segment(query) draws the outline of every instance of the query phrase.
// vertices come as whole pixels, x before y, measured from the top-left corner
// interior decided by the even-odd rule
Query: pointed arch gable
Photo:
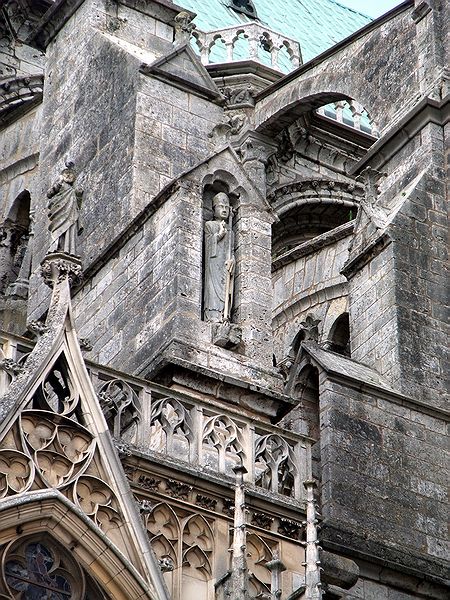
[[[136,509],[135,503],[82,357],[72,319],[69,278],[76,276],[80,269],[78,260],[68,255],[48,255],[43,264],[43,272],[54,289],[44,332],[29,355],[22,372],[13,380],[0,406],[0,417],[4,417],[0,429],[0,448],[11,454],[22,470],[35,473],[32,485],[22,490],[15,484],[8,486],[0,502],[0,511],[6,509],[7,504],[19,498],[23,499],[61,489],[74,512],[81,510],[99,534],[106,535],[110,544],[133,568],[133,574],[119,561],[117,569],[124,571],[123,576],[135,578],[135,571],[146,584],[148,590],[135,597],[157,600],[167,599],[167,592],[148,539]],[[71,390],[76,392],[77,420],[68,419],[61,425],[65,412],[57,407],[48,405],[46,413],[35,399],[36,392],[44,385],[49,374],[57,378],[70,377]],[[78,462],[70,456],[72,439],[78,435],[81,425],[95,441],[95,449],[86,466],[72,477],[70,463]],[[35,419],[37,428],[43,426],[50,430],[44,445],[36,448],[28,442],[21,429],[20,415],[26,410],[27,415]],[[57,459],[58,476],[48,476],[54,465]],[[8,481],[8,467],[6,462],[6,475],[0,471],[0,480]],[[65,382],[60,382],[59,390],[65,400]],[[76,412],[71,408],[65,415],[69,417]],[[27,515],[23,515],[22,522],[27,524]],[[64,476],[68,482],[64,486]],[[54,373],[59,368],[59,375]]]
[[[100,586],[112,600],[132,600],[145,597],[154,597],[148,585],[133,565],[90,520],[57,490],[47,490],[36,492],[32,492],[25,496],[10,498],[2,502],[0,509],[0,545],[16,540],[19,532],[21,537],[44,532],[70,551],[83,568]]]

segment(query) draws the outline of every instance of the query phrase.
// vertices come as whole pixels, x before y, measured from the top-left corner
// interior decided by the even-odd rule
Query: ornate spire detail
[[[265,564],[267,568],[271,573],[271,600],[280,600],[282,594],[281,583],[281,573],[286,570],[286,568],[282,561],[281,561],[277,552],[275,552],[271,561]]]
[[[320,560],[319,553],[320,549],[319,545],[316,507],[316,503],[314,497],[314,491],[317,486],[316,482],[312,480],[303,482],[306,489],[306,500],[307,504],[306,511],[307,518],[305,523],[306,527],[306,538],[305,547],[306,559],[304,564],[305,568],[305,590],[301,600],[322,600],[322,590]]]

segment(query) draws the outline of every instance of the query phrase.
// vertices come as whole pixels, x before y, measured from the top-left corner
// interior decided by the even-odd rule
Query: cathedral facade
[[[0,14],[0,599],[94,600],[443,600],[448,597],[447,477],[448,461],[447,220],[449,156],[449,6],[444,0],[407,0],[375,22],[330,0],[268,2],[264,0],[140,0],[4,0]]]

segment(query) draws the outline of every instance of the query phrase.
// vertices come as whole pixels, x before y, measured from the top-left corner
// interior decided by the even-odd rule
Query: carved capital
[[[251,86],[237,87],[225,87],[221,90],[226,100],[226,105],[228,108],[247,107],[254,107],[254,98],[258,92],[258,91],[255,87],[250,85]]]
[[[49,287],[53,288],[56,283],[59,283],[66,279],[68,280],[70,286],[78,285],[82,280],[82,271],[81,262],[78,257],[62,252],[56,252],[47,255],[41,264],[41,274],[45,282]]]

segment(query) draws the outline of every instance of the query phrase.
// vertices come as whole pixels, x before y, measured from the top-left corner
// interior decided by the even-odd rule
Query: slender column
[[[244,466],[238,466],[233,469],[236,475],[235,495],[234,523],[232,553],[232,568],[230,592],[230,600],[249,600],[248,591],[248,572],[246,556],[246,518],[245,497],[244,476],[247,470]]]
[[[303,482],[306,489],[307,510],[306,529],[306,560],[303,564],[305,567],[305,591],[302,600],[322,600],[322,590],[320,576],[320,565],[318,531],[317,525],[318,521],[316,517],[316,507],[314,497],[314,491],[316,487],[316,482],[312,480]]]

